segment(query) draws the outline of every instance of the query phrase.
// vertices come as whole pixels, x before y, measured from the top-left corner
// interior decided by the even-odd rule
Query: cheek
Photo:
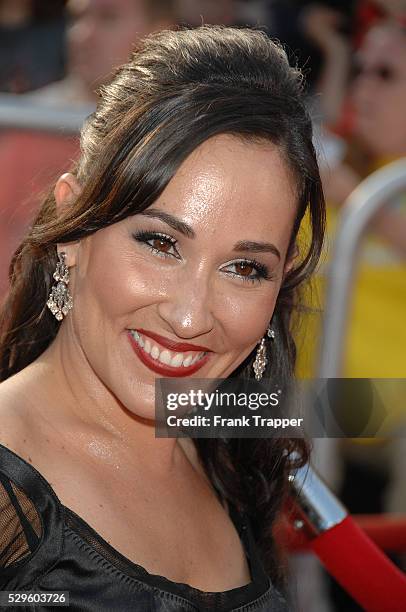
[[[258,342],[264,333],[270,322],[274,309],[278,292],[278,286],[271,290],[257,290],[247,291],[247,294],[225,299],[223,303],[223,313],[222,322],[228,338],[230,342],[237,350],[241,350]]]
[[[405,131],[405,123],[406,125],[405,116],[406,91],[400,91],[394,90],[388,98],[387,108],[391,109],[389,113],[382,113],[384,116],[394,135],[400,134],[404,137]]]
[[[123,250],[104,250],[92,249],[84,275],[78,275],[75,284],[77,288],[77,297],[76,302],[81,313],[86,313],[86,318],[92,320],[95,325],[106,326],[109,320],[119,333],[132,322],[133,314],[140,309],[156,304],[163,296],[167,295],[171,284],[169,276],[157,272],[143,257],[135,256],[133,252],[127,252]]]

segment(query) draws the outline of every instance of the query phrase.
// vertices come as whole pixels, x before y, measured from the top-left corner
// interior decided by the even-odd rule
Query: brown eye
[[[156,238],[152,240],[152,244],[153,248],[162,252],[169,252],[172,247],[172,244],[165,239],[163,238]]]
[[[176,240],[168,235],[155,232],[145,231],[140,231],[133,234],[133,237],[136,241],[145,245],[157,256],[164,257],[172,257],[179,259],[179,254],[176,248]]]
[[[251,264],[247,262],[239,262],[234,264],[235,266],[236,273],[237,273],[242,276],[252,276],[252,274],[254,270],[254,266]]]
[[[231,263],[223,269],[227,274],[245,282],[258,283],[264,280],[274,280],[274,275],[269,273],[268,268],[263,264],[254,260],[239,260]]]

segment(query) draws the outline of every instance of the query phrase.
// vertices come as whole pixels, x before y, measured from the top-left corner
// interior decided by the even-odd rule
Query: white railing
[[[342,369],[344,346],[354,274],[357,263],[357,250],[366,227],[375,214],[386,205],[393,197],[406,189],[406,158],[402,158],[376,171],[359,184],[346,200],[341,213],[337,231],[333,245],[331,262],[327,274],[327,288],[324,312],[317,374],[318,378],[333,378],[340,377]]]
[[[28,97],[9,94],[0,94],[0,128],[12,128],[36,130],[49,132],[66,133],[78,133],[86,117],[94,111],[94,107],[90,105],[75,107],[54,108],[38,103]]]

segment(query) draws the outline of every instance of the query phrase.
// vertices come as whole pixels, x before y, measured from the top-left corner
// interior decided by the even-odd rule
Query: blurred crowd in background
[[[406,155],[406,0],[343,0],[316,2],[301,0],[0,0],[0,93],[15,95],[44,109],[92,108],[97,100],[97,89],[111,78],[112,70],[125,61],[137,40],[154,31],[179,25],[197,26],[203,23],[259,27],[283,43],[292,62],[297,62],[306,76],[306,95],[315,126],[315,144],[318,151],[328,206],[328,237],[325,258],[308,298],[309,311],[297,332],[299,377],[316,375],[317,350],[328,260],[342,206],[359,183],[375,170]],[[343,376],[367,378],[406,378],[406,194],[392,198],[371,221],[361,245],[345,341]],[[8,267],[12,255],[37,208],[44,191],[59,174],[68,170],[79,153],[78,135],[0,124],[0,296],[6,292]],[[323,475],[350,510],[355,513],[406,512],[406,485],[402,470],[406,457],[405,395],[394,391],[384,438],[331,441],[314,446]],[[296,589],[304,611],[360,610],[306,555],[291,562],[297,573]],[[405,568],[405,557],[399,555],[393,559]],[[0,95],[0,107],[6,96]]]

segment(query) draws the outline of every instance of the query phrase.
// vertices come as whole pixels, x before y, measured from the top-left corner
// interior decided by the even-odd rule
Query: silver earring
[[[255,380],[261,380],[262,376],[268,362],[266,349],[265,342],[265,336],[261,340],[257,349],[256,356],[253,364],[253,368],[255,375]],[[269,338],[274,339],[275,337],[275,331],[268,327],[266,334]]]
[[[69,270],[65,263],[66,254],[62,252],[57,254],[59,260],[56,266],[56,270],[53,274],[53,278],[57,281],[57,284],[53,286],[47,302],[47,306],[58,321],[61,321],[68,313],[73,306],[73,301],[67,286],[69,283]]]

